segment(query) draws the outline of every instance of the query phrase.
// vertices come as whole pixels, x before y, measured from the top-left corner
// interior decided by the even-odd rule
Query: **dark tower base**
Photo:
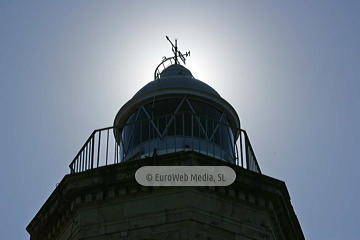
[[[223,161],[193,152],[180,152],[156,157],[156,165],[179,165],[230,166],[236,171],[237,179],[233,184],[227,187],[145,187],[138,184],[135,180],[134,175],[137,169],[146,165],[154,165],[154,159],[150,158],[101,167],[76,174],[66,175],[27,228],[32,240],[61,239],[79,239],[95,240],[122,239],[126,240],[189,239],[213,240],[218,239],[230,240],[267,239],[304,239],[301,228],[292,207],[287,189],[284,182],[263,175]]]

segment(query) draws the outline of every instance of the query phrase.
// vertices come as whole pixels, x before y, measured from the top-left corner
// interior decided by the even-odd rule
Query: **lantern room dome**
[[[178,64],[173,64],[175,65],[171,65],[162,71],[158,80],[151,81],[137,92],[133,97],[134,98],[144,94],[161,90],[174,89],[189,89],[196,90],[220,97],[219,93],[211,87],[205,83],[201,81],[194,78],[192,74],[188,69],[183,66]]]
[[[231,163],[235,163],[234,144],[239,136],[240,120],[234,108],[211,87],[202,81],[195,79],[190,71],[182,65],[174,64],[169,66],[155,76],[155,80],[147,84],[136,93],[119,111],[115,118],[114,123],[117,128],[113,131],[118,144],[124,144],[123,149],[124,161],[128,161],[151,156],[155,148],[158,155],[187,150],[191,150],[206,154],[211,154],[215,157]]]

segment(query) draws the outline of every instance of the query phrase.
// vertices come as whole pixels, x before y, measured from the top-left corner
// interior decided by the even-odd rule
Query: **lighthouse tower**
[[[262,174],[247,134],[241,127],[239,118],[234,108],[215,90],[204,82],[194,78],[191,72],[184,65],[191,52],[182,53],[178,48],[176,39],[174,43],[167,37],[172,47],[174,55],[164,59],[155,70],[154,79],[144,86],[126,103],[120,109],[116,115],[113,126],[96,130],[93,132],[70,164],[70,174],[66,175],[27,227],[31,240],[64,239],[122,239],[126,240],[175,239],[232,239],[236,240],[255,239],[304,239],[300,225],[292,207],[285,183]],[[236,179],[230,186],[175,186],[169,187],[140,185],[135,178],[135,172],[143,166],[226,166],[232,168],[236,174]]]

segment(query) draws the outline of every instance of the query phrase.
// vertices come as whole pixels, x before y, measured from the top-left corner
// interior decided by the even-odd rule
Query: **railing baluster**
[[[151,147],[150,148],[151,136],[151,125],[149,120],[148,123],[148,127],[149,131],[148,138],[148,157],[152,156],[150,155],[150,151]]]
[[[84,171],[84,166],[85,168],[85,170],[88,162],[88,152],[89,146],[88,148],[89,143],[87,143],[86,150],[85,151],[85,155],[84,164],[82,166],[82,171]]]
[[[184,111],[182,114],[182,124],[183,136],[182,137],[183,141],[182,146],[183,144],[183,151],[185,151],[185,146],[184,142],[185,136],[185,120]]]
[[[244,167],[243,160],[243,145],[242,140],[243,136],[242,138],[243,135],[241,130],[239,134],[240,142],[240,148],[241,162],[241,166]]]
[[[215,150],[215,142],[214,137],[212,141],[214,142],[212,142],[213,148],[213,157],[215,158],[216,157]],[[212,132],[213,134],[215,129],[214,128],[214,121],[210,121],[212,122]]]
[[[165,134],[165,154],[169,153],[168,152],[168,146],[167,142],[168,136],[168,118],[166,115],[165,120],[165,130],[164,128]]]
[[[101,131],[98,132],[99,136],[98,141],[98,145],[97,160],[97,167],[99,167],[99,163],[100,153],[100,149],[101,135]]]
[[[176,116],[175,114],[174,121],[174,152],[177,152],[176,135],[177,135],[176,126],[177,128],[176,123]]]
[[[107,138],[106,153],[106,162],[105,160],[107,166],[108,160],[108,152],[109,138],[109,128],[107,131]],[[121,135],[120,135],[119,135],[120,141],[121,139]],[[119,134],[121,133],[119,131]]]
[[[85,152],[86,154],[85,150],[86,146],[85,146],[82,152],[82,160],[79,164],[79,168],[78,171],[80,171],[80,168],[81,164],[84,165],[86,160]]]
[[[208,142],[207,139],[207,133],[208,129],[207,131],[208,125],[208,121],[209,120],[205,119],[205,134],[206,148],[206,155],[209,156]],[[200,121],[199,121],[200,123],[201,125],[201,121]],[[200,119],[201,120],[201,117]]]
[[[201,121],[200,123],[200,118],[196,118],[198,119],[197,124],[198,122],[198,139],[199,149],[199,153],[201,153],[201,147],[202,149],[201,141],[202,143],[201,138],[201,130],[200,125]]]
[[[113,160],[112,164],[115,164],[116,162],[116,148],[114,148],[113,155]],[[115,142],[115,147],[116,145],[116,140]]]
[[[95,133],[94,133],[92,138],[91,147],[91,169],[93,169],[94,159],[94,145]]]
[[[194,131],[193,126],[194,128],[193,123],[193,118],[194,114],[191,114],[191,150],[194,151]]]
[[[239,166],[238,152],[238,148],[236,143],[234,146],[234,161],[237,166]]]
[[[156,138],[157,148],[157,154],[159,154],[159,149],[160,139],[161,141],[160,137],[161,137],[158,132],[157,130],[157,133],[158,137]],[[159,122],[159,118],[157,118],[157,129],[160,130]]]
[[[224,156],[223,158],[223,154],[222,150],[223,152],[222,148],[223,150],[222,145],[222,131],[221,133],[223,126],[224,125],[220,122],[218,126],[219,126],[218,129],[220,128],[219,132],[219,136],[220,140],[219,138],[220,150],[220,159],[222,160],[226,160]],[[214,139],[216,135],[214,132]],[[216,139],[212,140],[215,141],[215,140]]]
[[[82,170],[85,171],[86,171],[89,165],[89,154],[90,156],[89,152],[90,144],[90,140],[86,146],[86,156],[85,165],[85,169]]]

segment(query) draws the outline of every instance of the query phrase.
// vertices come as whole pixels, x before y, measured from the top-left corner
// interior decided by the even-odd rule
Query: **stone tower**
[[[183,54],[178,50],[176,41],[173,46],[174,57],[164,59],[155,71],[154,79],[137,92],[117,113],[112,127],[96,130],[92,133],[70,165],[70,174],[66,175],[27,227],[31,240],[70,239],[104,240],[109,239],[140,240],[171,239],[232,240],[265,239],[305,239],[290,201],[290,197],[284,182],[262,174],[247,134],[240,126],[240,121],[235,109],[210,86],[194,78],[189,70],[179,63],[178,58],[185,63],[185,59],[190,53]],[[236,179],[230,186],[177,186],[169,187],[140,185],[135,178],[135,172],[142,166],[228,166],[236,172]],[[165,67],[170,60],[170,65]]]

